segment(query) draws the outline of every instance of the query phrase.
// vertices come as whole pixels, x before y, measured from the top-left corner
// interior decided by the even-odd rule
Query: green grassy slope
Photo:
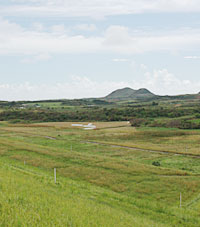
[[[86,131],[56,124],[28,125],[1,125],[0,132],[0,226],[129,226],[200,226],[199,209],[199,188],[200,184],[199,173],[199,160],[184,156],[177,156],[168,154],[152,153],[139,150],[133,150],[105,145],[90,144],[83,142],[90,138],[94,140],[100,137],[105,140],[112,134],[112,137],[125,135],[120,140],[127,138],[131,140],[133,132],[129,132],[129,128],[106,128],[106,123],[102,124],[102,129],[91,131]],[[53,171],[57,167],[57,184],[54,184]],[[160,145],[168,135],[163,133],[160,138]],[[179,196],[182,192],[182,208],[179,208]],[[160,167],[151,165],[154,160],[161,163]],[[157,142],[152,134],[148,134],[152,141]],[[159,128],[157,136],[159,136]]]
[[[0,226],[133,226],[131,225],[140,226],[148,223],[153,226],[154,222],[142,218],[136,215],[132,215],[119,208],[117,205],[112,205],[111,199],[118,199],[115,194],[105,190],[97,188],[87,184],[70,180],[59,176],[57,179],[58,184],[54,184],[53,179],[50,173],[38,169],[20,165],[20,163],[6,161],[5,159],[1,160],[0,175],[1,184],[0,199],[1,203],[0,222]],[[111,205],[107,205],[104,198],[105,196],[109,197]]]

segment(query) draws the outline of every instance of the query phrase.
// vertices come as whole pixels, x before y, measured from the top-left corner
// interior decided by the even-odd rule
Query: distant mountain
[[[140,99],[147,99],[152,98],[157,96],[148,90],[144,88],[143,88],[136,90],[127,87],[125,88],[116,90],[111,93],[104,98],[104,99],[109,100],[123,100]]]
[[[104,98],[109,99],[116,99],[127,98],[132,95],[133,95],[136,90],[134,90],[130,88],[126,87],[126,88],[116,90],[111,93]]]
[[[155,96],[157,96],[148,90],[144,88],[142,88],[137,90],[129,97],[136,98],[141,98],[139,97],[143,98],[146,97],[147,98],[151,98]]]

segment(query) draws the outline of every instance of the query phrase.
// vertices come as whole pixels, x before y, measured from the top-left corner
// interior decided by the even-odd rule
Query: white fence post
[[[56,168],[54,168],[54,179],[56,185]]]
[[[182,205],[182,197],[180,192],[180,209]]]

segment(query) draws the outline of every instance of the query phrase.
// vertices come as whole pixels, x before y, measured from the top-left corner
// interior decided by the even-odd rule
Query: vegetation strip
[[[127,148],[127,149],[138,150],[148,152],[150,152],[164,154],[172,154],[177,155],[188,156],[196,158],[200,158],[200,155],[196,155],[188,153],[183,153],[171,151],[162,151],[147,149],[140,148],[136,147],[121,145],[108,143],[104,143],[95,141],[82,141],[80,142],[86,143],[97,144],[102,145],[106,145],[114,147]]]

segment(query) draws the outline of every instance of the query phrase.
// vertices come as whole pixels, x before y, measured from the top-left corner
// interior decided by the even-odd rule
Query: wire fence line
[[[200,193],[197,197],[185,205],[183,206],[188,207],[192,205],[200,200]]]

